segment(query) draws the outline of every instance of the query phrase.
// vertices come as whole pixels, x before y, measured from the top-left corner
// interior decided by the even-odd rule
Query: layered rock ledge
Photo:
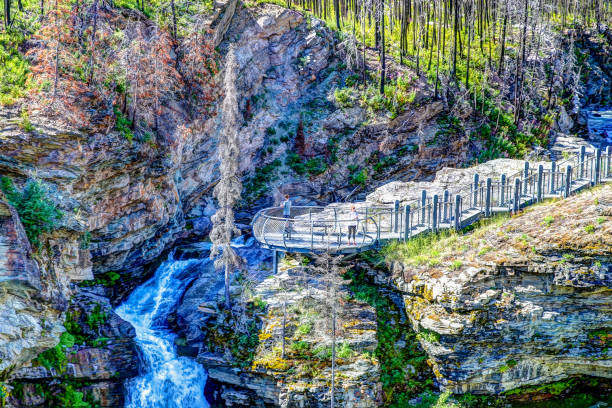
[[[571,197],[530,207],[516,217],[497,219],[467,235],[450,234],[432,242],[426,253],[416,257],[400,245],[388,252],[387,259],[398,287],[403,292],[407,314],[426,351],[442,389],[458,393],[481,393],[495,394],[523,386],[553,382],[573,376],[594,376],[612,380],[612,358],[610,345],[612,313],[612,186],[607,184]]]

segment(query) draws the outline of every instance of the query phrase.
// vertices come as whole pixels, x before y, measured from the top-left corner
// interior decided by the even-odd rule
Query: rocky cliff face
[[[43,256],[40,263],[34,260],[30,244],[15,210],[7,203],[0,201],[0,286],[1,290],[0,301],[0,365],[0,374],[3,378],[13,369],[35,357],[41,352],[55,345],[62,330],[63,315],[67,305],[65,286],[67,281],[56,278],[56,270],[66,266],[62,261],[55,263],[55,267],[49,267],[55,262],[51,256]]]
[[[53,395],[66,390],[61,388],[64,382],[84,392],[101,406],[119,408],[124,406],[124,381],[138,374],[138,353],[133,339],[135,335],[134,328],[115,314],[107,297],[97,288],[81,288],[73,298],[67,312],[65,328],[74,340],[75,344],[61,349],[66,359],[44,361],[40,358],[22,365],[11,374],[11,379],[18,387],[19,392],[13,392],[13,397],[10,401],[15,407],[45,407],[58,404]]]
[[[531,207],[519,216],[498,221],[464,236],[452,235],[433,245],[425,259],[415,259],[397,252],[390,255],[389,260],[397,285],[403,291],[407,313],[427,352],[435,374],[442,388],[457,393],[498,393],[519,387],[562,380],[572,376],[593,376],[611,380],[610,332],[612,288],[612,186],[606,185],[570,198]]]
[[[177,321],[182,337],[179,348],[184,354],[189,354],[206,367],[209,376],[208,385],[210,398],[231,407],[270,406],[293,407],[323,407],[329,405],[329,392],[331,373],[331,306],[328,302],[330,292],[322,278],[313,275],[300,266],[297,259],[282,259],[281,274],[269,277],[270,261],[268,251],[259,249],[251,244],[237,250],[248,262],[249,287],[258,303],[253,306],[246,322],[231,322],[251,327],[245,331],[228,324],[227,316],[216,307],[223,296],[223,277],[212,270],[203,272],[186,292],[177,311]],[[372,354],[377,347],[375,311],[366,304],[351,299],[346,286],[342,286],[338,294],[337,315],[337,330],[336,403],[346,407],[375,407],[381,399],[377,361]],[[283,319],[286,328],[285,356],[282,351]]]

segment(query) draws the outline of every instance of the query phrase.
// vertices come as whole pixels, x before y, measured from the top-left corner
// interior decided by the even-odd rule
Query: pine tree
[[[235,224],[233,208],[240,198],[242,187],[239,168],[240,156],[240,146],[238,136],[239,113],[236,92],[236,73],[237,67],[234,49],[230,47],[227,57],[226,70],[224,78],[224,89],[225,93],[222,105],[223,119],[223,137],[219,140],[218,150],[220,179],[214,189],[214,195],[217,200],[218,209],[212,219],[213,226],[210,236],[212,242],[211,259],[217,258],[215,262],[215,268],[224,270],[225,278],[225,307],[230,310],[231,304],[229,287],[231,274],[240,264],[240,259],[231,246],[231,238],[240,233]]]

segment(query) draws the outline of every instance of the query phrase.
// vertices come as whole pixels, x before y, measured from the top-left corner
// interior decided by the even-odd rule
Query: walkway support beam
[[[399,229],[399,218],[400,204],[399,200],[395,200],[394,207],[394,232],[397,233]]]
[[[538,167],[537,180],[536,192],[537,196],[537,202],[541,202],[543,197],[543,170],[543,165],[540,164]]]
[[[489,176],[486,181],[485,204],[485,216],[488,217],[491,215],[491,202],[492,184],[492,180]]]
[[[421,217],[420,224],[425,224],[426,212],[426,208],[427,192],[426,190],[422,190],[421,197]]]
[[[472,207],[478,207],[478,200],[479,180],[479,174],[475,172],[473,179],[473,199],[472,197],[473,202],[471,204]]]
[[[564,195],[565,197],[569,197],[571,190],[571,179],[572,169],[570,165],[568,165],[566,169],[565,180],[565,188]]]
[[[460,221],[461,215],[461,197],[458,193],[455,197],[454,218],[454,227],[456,231],[460,230],[461,224],[461,219]]]
[[[605,166],[604,177],[606,178],[610,176],[611,176],[612,168],[611,169],[612,161],[612,148],[611,146],[607,146],[605,156],[606,154],[605,162]]]
[[[601,151],[598,147],[596,150],[595,148],[595,153],[594,160],[595,158],[594,169],[594,183],[595,185],[599,184],[601,180],[600,173],[601,165],[600,167],[601,159]]]
[[[410,205],[406,205],[405,208],[405,224],[404,229],[405,227],[404,234],[404,239],[407,240],[410,238],[411,228],[410,216],[410,212],[411,210]]]
[[[585,159],[586,149],[585,145],[580,147],[579,156],[579,172],[578,179],[579,177],[581,179],[585,177]]]
[[[438,228],[438,216],[439,212],[438,205],[439,198],[437,194],[433,196],[433,200],[432,221],[432,230],[433,232],[437,232]]]
[[[527,195],[528,191],[528,182],[527,182],[529,175],[529,162],[527,161],[524,162],[523,181],[523,195]]]
[[[449,213],[448,215],[449,196],[450,194],[448,190],[444,190],[443,195],[443,201],[442,218],[442,222],[446,223],[447,221],[448,223]]]
[[[549,189],[551,194],[554,194],[555,188],[556,168],[556,162],[553,160],[551,163],[551,171],[549,183]]]
[[[521,188],[521,181],[519,178],[515,178],[514,188],[513,207],[513,213],[517,214],[520,208]]]
[[[500,195],[499,200],[502,207],[506,204],[505,200],[506,190],[506,175],[502,174],[500,178]]]

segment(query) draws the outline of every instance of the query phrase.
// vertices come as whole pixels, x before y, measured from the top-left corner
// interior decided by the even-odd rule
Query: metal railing
[[[351,205],[332,204],[326,207],[291,207],[290,217],[284,217],[282,208],[278,207],[265,209],[258,212],[252,222],[253,234],[258,241],[269,248],[290,252],[355,252],[371,248],[386,240],[395,239],[406,240],[420,233],[451,228],[460,229],[480,219],[501,212],[517,212],[524,207],[551,197],[566,197],[579,189],[592,186],[612,178],[612,148],[608,146],[603,154],[600,149],[588,154],[583,146],[579,152],[558,163],[552,162],[545,166],[541,164],[534,168],[526,161],[523,170],[509,176],[503,174],[497,179],[488,178],[481,181],[479,173],[475,174],[472,183],[463,185],[452,191],[446,190],[440,195],[429,196],[426,190],[421,190],[421,198],[401,204],[398,199],[393,206],[373,206],[363,202],[356,202]],[[359,216],[357,223],[350,215],[352,205]],[[355,227],[356,232],[354,240],[349,240],[349,230]]]

